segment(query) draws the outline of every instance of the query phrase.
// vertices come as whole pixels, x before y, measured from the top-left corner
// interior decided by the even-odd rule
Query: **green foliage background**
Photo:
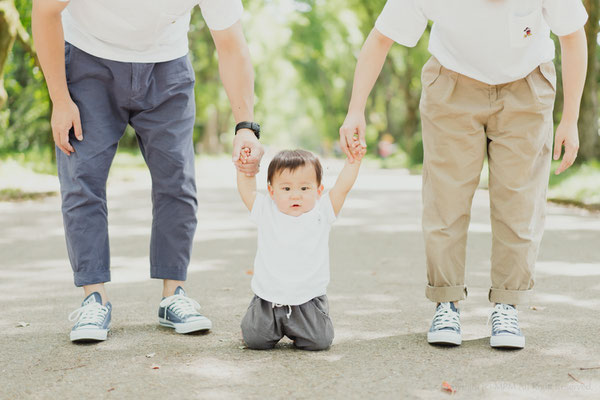
[[[304,147],[323,154],[335,154],[339,127],[343,122],[350,96],[354,69],[360,48],[384,5],[386,0],[244,0],[246,12],[243,23],[255,67],[256,83],[256,118],[263,126],[264,143],[280,147]],[[391,134],[404,154],[401,158],[414,165],[422,162],[422,148],[418,110],[421,68],[429,56],[427,49],[429,29],[414,49],[408,49],[397,45],[392,47],[380,77],[369,100],[367,111],[369,151],[375,154],[378,140],[386,133]],[[9,60],[5,75],[5,85],[9,96],[8,103],[0,112],[0,153],[39,151],[51,159],[53,146],[49,122],[51,106],[41,72],[35,65],[33,59],[16,42]],[[190,32],[190,55],[196,73],[197,85],[196,91],[197,117],[194,136],[197,151],[201,153],[217,153],[229,150],[233,122],[227,98],[218,76],[218,64],[213,42],[199,10],[194,10]],[[31,0],[15,0],[23,25],[31,33]],[[137,149],[135,136],[129,128],[121,143],[122,148]],[[557,107],[557,120],[561,107]]]

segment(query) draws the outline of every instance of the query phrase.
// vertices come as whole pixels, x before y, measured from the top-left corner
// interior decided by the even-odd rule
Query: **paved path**
[[[464,344],[457,348],[430,347],[425,338],[434,307],[424,297],[425,276],[423,243],[420,226],[420,178],[397,171],[375,170],[365,166],[331,235],[332,280],[328,291],[336,336],[331,350],[314,353],[297,351],[286,340],[273,351],[251,351],[242,347],[239,323],[251,297],[250,282],[256,235],[234,187],[234,172],[228,160],[203,158],[198,161],[199,223],[187,289],[215,324],[210,334],[180,336],[156,323],[161,283],[150,279],[147,259],[151,210],[148,173],[143,169],[121,168],[112,173],[108,192],[113,281],[107,287],[114,307],[112,331],[107,342],[91,345],[76,345],[69,343],[67,314],[79,305],[83,293],[74,287],[66,253],[58,197],[18,203],[0,203],[0,399],[57,398],[67,399],[104,398],[172,398],[283,399],[446,398],[440,387],[445,380],[457,390],[455,398],[558,398],[600,399],[600,215],[551,206],[537,269],[536,294],[531,304],[523,307],[520,316],[528,347],[521,351],[496,351],[489,348],[488,305],[490,234],[487,191],[476,192],[468,249],[469,299],[462,304]],[[326,161],[326,186],[330,187],[341,162]],[[50,179],[43,189],[57,184]]]

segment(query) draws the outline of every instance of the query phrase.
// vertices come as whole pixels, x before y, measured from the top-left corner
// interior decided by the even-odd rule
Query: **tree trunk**
[[[7,94],[4,85],[4,70],[10,53],[14,44],[15,40],[19,40],[26,52],[30,53],[34,59],[37,66],[39,66],[35,52],[29,35],[21,23],[19,13],[14,4],[14,0],[0,0],[0,110],[7,101]]]
[[[588,47],[588,62],[587,75],[583,94],[579,121],[580,147],[578,160],[584,161],[596,158],[600,152],[600,141],[598,133],[598,88],[597,81],[598,77],[597,40],[599,29],[600,9],[600,2],[597,0],[585,0],[584,3],[589,15],[589,20],[585,27]]]
[[[14,5],[13,0],[0,0],[0,108],[3,107],[7,99],[7,93],[4,87],[4,69],[16,38],[17,34],[17,25],[20,25],[19,15]]]
[[[219,111],[217,105],[211,105],[207,113],[208,114],[208,118],[204,128],[203,138],[202,139],[201,152],[207,154],[217,154],[222,151],[220,142],[219,137]]]

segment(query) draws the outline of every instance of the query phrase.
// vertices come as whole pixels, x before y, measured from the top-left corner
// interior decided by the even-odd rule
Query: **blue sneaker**
[[[452,302],[445,302],[438,305],[429,331],[427,335],[428,343],[433,344],[460,345],[462,341],[460,322],[460,313],[456,308]]]
[[[492,322],[492,331],[490,341],[491,347],[498,348],[510,348],[521,349],[525,347],[525,339],[519,327],[517,312],[516,308],[511,305],[498,303],[495,306],[490,318]]]
[[[82,303],[81,307],[73,311],[68,317],[69,321],[73,321],[77,320],[70,333],[70,341],[90,341],[88,340],[101,341],[106,340],[111,320],[111,314],[112,306],[109,301],[103,306],[101,296],[97,291],[87,296]]]
[[[212,322],[206,317],[199,313],[200,305],[194,300],[186,296],[185,292],[182,287],[177,287],[174,295],[162,299],[159,306],[158,315],[160,325],[168,327],[174,328],[176,332],[184,334],[204,330],[208,330],[212,328]]]

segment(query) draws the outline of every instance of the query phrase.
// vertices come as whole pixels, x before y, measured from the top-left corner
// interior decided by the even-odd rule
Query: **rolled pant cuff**
[[[529,302],[533,291],[531,289],[525,290],[510,290],[491,288],[488,297],[490,302],[495,303],[499,303],[515,305]]]
[[[183,281],[187,280],[187,266],[185,267],[151,267],[151,279],[165,279]]]
[[[467,289],[465,285],[455,286],[436,287],[428,285],[427,284],[425,293],[427,298],[433,302],[439,303],[456,301],[465,300],[467,296]]]
[[[80,287],[90,285],[110,282],[111,280],[110,272],[108,271],[100,273],[92,274],[87,274],[79,273],[74,275],[74,283],[76,287]]]

